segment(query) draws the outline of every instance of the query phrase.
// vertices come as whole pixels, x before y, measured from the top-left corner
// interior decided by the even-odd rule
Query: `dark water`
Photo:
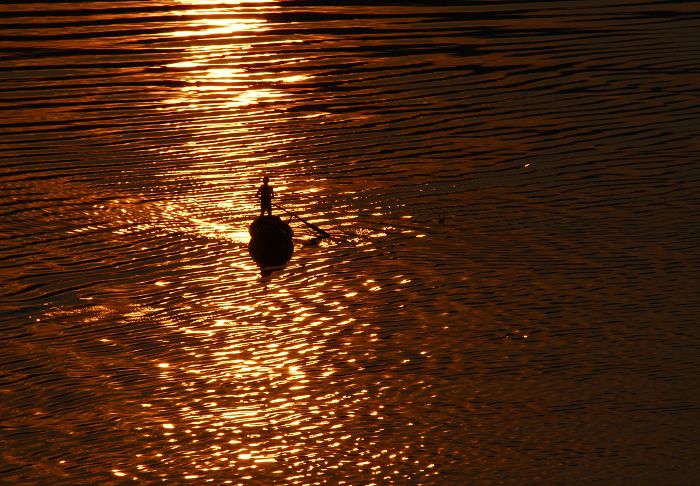
[[[3,3],[0,7],[0,340],[0,481],[4,484],[271,484],[700,485],[698,342],[700,126],[700,7],[695,2],[271,2],[144,1]],[[295,219],[296,252],[286,268],[264,279],[247,253],[247,226],[259,211],[253,195],[263,173],[271,176],[280,204],[335,236],[309,246],[315,232]]]

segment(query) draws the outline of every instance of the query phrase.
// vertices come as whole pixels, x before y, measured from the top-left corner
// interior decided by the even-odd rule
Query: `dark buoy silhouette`
[[[283,221],[277,216],[265,215],[257,218],[252,222],[249,228],[251,239],[248,245],[249,253],[255,262],[264,270],[271,267],[277,267],[285,265],[291,258],[294,248],[292,240],[293,232],[289,224]]]

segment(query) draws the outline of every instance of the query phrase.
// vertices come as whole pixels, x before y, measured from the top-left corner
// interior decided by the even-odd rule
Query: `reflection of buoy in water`
[[[293,231],[289,225],[276,216],[260,216],[251,223],[249,230],[251,237],[248,247],[250,255],[261,268],[281,266],[287,263],[290,259],[293,253],[293,242],[292,244]]]

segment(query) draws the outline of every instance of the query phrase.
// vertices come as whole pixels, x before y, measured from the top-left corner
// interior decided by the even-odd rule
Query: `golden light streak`
[[[137,429],[144,437],[162,436],[167,448],[149,455],[148,460],[182,464],[179,479],[203,479],[209,471],[230,469],[252,478],[261,468],[292,464],[302,479],[314,470],[339,468],[348,464],[380,472],[378,457],[385,456],[352,432],[347,422],[361,418],[381,422],[385,413],[378,405],[371,411],[372,393],[360,380],[354,388],[337,385],[349,375],[365,369],[368,362],[350,351],[354,340],[365,342],[378,339],[362,316],[351,316],[350,302],[387,284],[370,278],[358,285],[329,288],[328,271],[334,262],[319,260],[302,294],[281,279],[261,284],[254,264],[246,258],[247,225],[259,210],[251,194],[263,171],[274,171],[274,187],[282,194],[292,191],[306,195],[324,193],[323,180],[310,181],[302,188],[286,170],[293,161],[282,156],[286,145],[299,140],[285,131],[284,101],[294,101],[293,83],[308,82],[309,76],[288,68],[305,60],[271,53],[269,41],[259,53],[251,36],[268,28],[262,12],[243,21],[235,5],[223,6],[218,2],[179,2],[213,6],[189,12],[173,37],[186,52],[181,60],[167,64],[157,75],[175,78],[179,82],[160,108],[168,120],[190,136],[159,154],[167,169],[158,175],[177,188],[166,202],[123,200],[100,203],[122,232],[144,232],[157,243],[177,241],[177,252],[211,247],[212,252],[194,252],[203,258],[164,263],[164,276],[150,278],[145,286],[155,293],[154,301],[176,296],[154,320],[162,327],[170,354],[147,360],[144,366],[162,386],[168,399],[141,398],[133,405],[142,414]],[[159,309],[134,306],[126,312],[116,311],[137,328]],[[345,448],[352,456],[346,462],[325,458],[323,449]],[[358,217],[350,213],[341,219],[351,225]],[[351,331],[333,343],[339,330]],[[236,292],[250,292],[251,297],[243,300]],[[295,39],[279,39],[276,43],[294,43]],[[260,2],[268,11],[278,7]],[[289,208],[303,214],[304,207]],[[308,119],[324,115],[307,113]],[[362,249],[373,251],[365,241]]]

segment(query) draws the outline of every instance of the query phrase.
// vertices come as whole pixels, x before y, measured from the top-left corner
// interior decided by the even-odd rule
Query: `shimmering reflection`
[[[700,19],[689,2],[546,3],[438,2],[266,2],[3,2],[0,43],[4,116],[0,149],[0,336],[6,347],[0,359],[0,482],[11,484],[391,484],[571,484],[609,484],[612,477],[631,484],[692,484],[697,474],[695,354],[697,255],[697,168],[686,152],[698,140],[688,121],[698,119],[696,54],[688,45]],[[318,242],[312,229],[294,220],[297,248],[285,270],[263,278],[246,251],[247,225],[259,211],[253,195],[262,173],[270,175],[282,204],[335,236]]]
[[[139,390],[148,390],[147,397],[139,399],[126,388],[114,388],[122,402],[132,402],[130,424],[144,445],[135,465],[122,464],[112,473],[146,480],[150,478],[177,479],[237,478],[246,479],[283,478],[288,484],[305,484],[317,474],[329,481],[342,479],[348,466],[369,478],[392,477],[386,469],[396,458],[411,459],[411,469],[419,465],[427,466],[407,442],[397,449],[375,438],[357,435],[356,421],[376,424],[376,434],[381,434],[387,417],[380,397],[388,387],[363,374],[366,364],[379,358],[370,353],[378,338],[375,329],[352,311],[354,297],[360,292],[376,292],[379,287],[374,280],[364,281],[364,289],[336,285],[323,270],[307,276],[309,282],[270,282],[266,288],[245,280],[239,284],[222,274],[207,279],[198,272],[153,282],[153,287],[165,290],[169,304],[162,306],[90,306],[81,314],[45,314],[41,319],[82,321],[84,325],[133,330],[125,335],[115,330],[99,342],[110,350],[101,366],[117,369],[129,363],[140,363],[137,381]],[[127,351],[136,331],[145,342],[153,341],[151,349]]]
[[[272,175],[277,192],[284,195],[289,185],[285,168],[292,162],[284,154],[284,147],[300,139],[281,131],[286,122],[285,106],[294,101],[285,85],[309,79],[309,75],[290,73],[286,70],[303,62],[303,58],[280,57],[274,54],[275,46],[296,43],[293,39],[276,37],[268,41],[263,35],[268,29],[265,15],[280,8],[275,2],[261,2],[259,7],[227,5],[223,6],[216,2],[193,2],[203,8],[187,12],[188,20],[179,24],[180,29],[171,34],[176,38],[188,38],[183,59],[166,65],[164,69],[172,72],[183,85],[178,96],[168,99],[160,110],[178,115],[178,129],[190,134],[189,140],[179,147],[170,149],[166,157],[188,160],[187,169],[180,166],[161,175],[175,184],[187,179],[195,187],[189,191],[179,191],[163,209],[165,219],[185,221],[200,235],[227,238],[239,243],[248,242],[247,225],[258,210],[257,203],[252,196],[263,174]]]
[[[190,134],[188,141],[162,155],[189,161],[161,174],[167,183],[188,185],[157,205],[159,226],[169,232],[233,244],[201,264],[187,263],[188,274],[154,282],[157,291],[178,303],[156,309],[128,312],[139,320],[150,313],[160,314],[156,322],[171,333],[165,340],[178,344],[171,359],[161,355],[152,364],[156,390],[142,405],[140,426],[144,440],[163,444],[151,453],[144,452],[136,468],[115,470],[114,475],[129,474],[167,478],[208,479],[235,476],[247,480],[305,484],[316,475],[341,480],[347,466],[378,481],[397,456],[405,457],[410,446],[399,450],[385,447],[356,433],[355,420],[375,422],[381,432],[384,414],[375,384],[352,376],[363,369],[354,346],[378,341],[368,321],[351,310],[359,289],[339,283],[326,271],[334,258],[327,254],[337,242],[300,254],[301,265],[313,261],[313,270],[260,282],[256,267],[246,259],[243,243],[248,240],[245,228],[258,209],[251,195],[263,172],[271,173],[278,195],[292,194],[307,207],[313,200],[309,196],[322,190],[322,181],[295,181],[286,169],[293,162],[284,153],[284,147],[300,138],[285,132],[286,106],[294,102],[288,84],[307,80],[310,76],[286,71],[305,60],[273,55],[274,46],[296,41],[279,37],[273,42],[256,37],[267,29],[262,13],[276,7],[268,5],[254,16],[242,20],[236,7],[214,7],[187,13],[197,17],[172,34],[175,39],[187,39],[186,57],[163,67],[184,83],[179,95],[168,100],[159,110],[178,115],[178,129]],[[357,217],[344,206],[337,228]],[[288,199],[287,208],[304,213],[308,209]],[[366,281],[370,293],[382,288],[373,281]],[[366,248],[369,242],[350,239],[342,240]],[[297,229],[303,239],[304,227]]]

